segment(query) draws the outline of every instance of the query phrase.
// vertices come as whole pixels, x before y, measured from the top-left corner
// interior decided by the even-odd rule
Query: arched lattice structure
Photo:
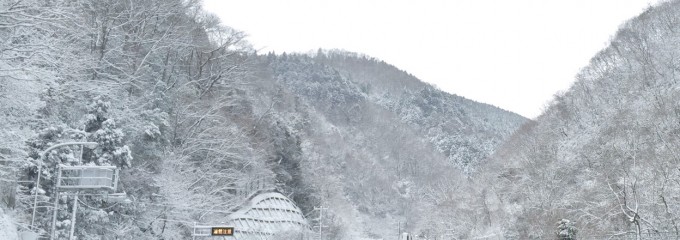
[[[227,225],[234,226],[236,239],[242,240],[251,239],[271,239],[280,234],[289,234],[293,233],[302,234],[310,230],[308,223],[300,209],[296,206],[294,202],[278,192],[265,192],[256,195],[251,198],[234,213],[230,215],[230,219]]]

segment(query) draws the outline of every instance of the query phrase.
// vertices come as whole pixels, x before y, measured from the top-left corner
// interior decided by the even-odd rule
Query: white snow
[[[5,240],[18,240],[18,236],[15,225],[14,225],[12,220],[11,220],[9,215],[5,215],[2,208],[0,208],[0,239]]]
[[[228,225],[234,226],[237,230],[236,236],[240,237],[249,238],[261,233],[271,233],[275,234],[282,233],[291,230],[295,232],[303,231],[308,225],[307,221],[301,211],[294,203],[281,193],[275,192],[262,192],[253,197],[241,206],[239,210],[230,215]],[[254,233],[245,233],[251,231]]]

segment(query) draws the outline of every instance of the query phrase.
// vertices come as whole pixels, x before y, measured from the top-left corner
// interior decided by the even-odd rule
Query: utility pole
[[[56,238],[56,225],[58,209],[59,192],[61,175],[62,174],[61,169],[61,165],[59,165],[58,170],[58,175],[56,184],[54,188],[54,197],[55,195],[54,204],[54,208],[51,227],[51,231],[50,240],[55,240]]]
[[[397,239],[399,240],[401,237],[401,228],[400,221],[398,221],[398,236],[397,234],[398,238]]]
[[[74,238],[75,224],[76,220],[76,216],[78,204],[78,192],[76,192],[74,196],[72,210],[71,226],[70,227],[69,240],[75,239]]]
[[[73,194],[73,204],[72,208],[70,229],[68,237],[71,240],[74,238],[76,218],[78,205],[78,196],[82,190],[91,190],[104,191],[104,194],[100,193],[92,195],[109,196],[108,192],[113,192],[115,202],[121,202],[121,197],[126,198],[126,193],[115,193],[117,188],[119,173],[117,167],[113,166],[67,166],[59,164],[57,168],[57,177],[54,189],[54,209],[52,219],[50,240],[54,240],[58,238],[56,231],[58,206],[60,192],[76,191]]]
[[[320,206],[319,208],[315,207],[314,210],[318,210],[319,212],[319,216],[318,220],[319,224],[319,240],[323,240],[323,234],[322,230],[324,226],[323,225],[323,211],[329,209],[326,207]]]
[[[93,142],[65,142],[67,143],[62,143],[54,145],[45,150],[41,153],[40,160],[38,167],[38,175],[34,189],[34,199],[32,215],[31,220],[31,229],[35,229],[34,225],[37,206],[38,190],[39,189],[42,170],[42,165],[45,161],[47,156],[50,152],[50,151],[61,147],[75,145],[81,145],[81,162],[82,160],[82,146],[85,146],[91,149],[97,147],[99,143]]]

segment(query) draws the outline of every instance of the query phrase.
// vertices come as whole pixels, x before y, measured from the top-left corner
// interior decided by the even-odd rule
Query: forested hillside
[[[504,234],[511,239],[545,239],[576,232],[576,239],[601,239],[623,237],[642,239],[674,239],[679,235],[680,197],[680,154],[680,92],[678,60],[680,53],[680,1],[669,1],[649,9],[637,17],[622,25],[608,46],[592,58],[589,65],[582,69],[575,83],[568,91],[556,95],[549,108],[535,121],[525,124],[494,156],[478,180],[480,188],[494,189],[494,198],[501,208],[488,214],[495,220],[488,224],[505,229]]]
[[[339,70],[344,75],[358,83],[371,102],[375,103],[397,115],[399,120],[414,128],[422,134],[442,153],[447,157],[449,161],[467,173],[472,173],[480,162],[489,156],[505,138],[514,132],[520,124],[524,123],[526,119],[518,115],[487,104],[480,103],[441,91],[430,85],[422,82],[412,75],[382,61],[358,54],[339,51],[331,51],[324,55],[317,53],[316,60],[330,65]]]
[[[273,81],[258,84],[265,86],[279,86],[270,93],[259,96],[266,118],[277,116],[301,139],[301,159],[307,163],[302,167],[306,180],[320,195],[316,201],[334,206],[339,218],[354,229],[361,229],[363,224],[376,237],[390,235],[394,227],[386,227],[386,222],[392,225],[409,222],[409,230],[420,231],[427,235],[441,234],[442,221],[461,223],[459,231],[467,233],[474,226],[467,216],[453,210],[438,212],[445,207],[459,207],[461,211],[468,211],[465,207],[469,200],[467,192],[472,192],[464,179],[465,173],[486,158],[524,119],[513,113],[444,93],[406,73],[378,60],[352,53],[333,51],[321,51],[314,55],[284,54],[278,56],[270,54],[261,57],[261,81]],[[352,63],[372,67],[372,70],[343,67],[339,65]],[[400,91],[390,89],[400,85]],[[309,197],[309,191],[299,197]],[[296,155],[282,159],[296,159]],[[292,94],[288,97],[278,97],[284,94]],[[256,87],[257,91],[269,88]],[[293,99],[300,102],[288,102]]]
[[[1,206],[12,214],[20,231],[30,226],[33,197],[37,192],[39,207],[54,202],[57,165],[113,165],[121,169],[119,190],[126,192],[131,204],[121,204],[101,196],[80,196],[75,235],[83,239],[187,239],[194,223],[222,223],[233,207],[243,202],[242,190],[255,179],[264,181],[295,201],[315,226],[318,214],[313,207],[330,207],[324,218],[328,239],[381,238],[392,235],[397,227],[429,236],[442,234],[440,229],[453,225],[464,236],[479,230],[469,216],[480,215],[467,206],[476,204],[475,192],[465,180],[525,119],[515,114],[443,92],[386,63],[366,56],[338,51],[321,51],[317,54],[258,54],[248,44],[243,33],[221,24],[217,18],[203,11],[199,1],[171,0],[127,1],[78,0],[74,1],[0,0],[0,144]],[[57,236],[64,239],[69,233],[72,196],[58,197]],[[57,143],[89,140],[100,145],[95,149],[68,147],[55,149],[43,160],[40,153]],[[48,206],[37,209],[35,224],[44,235],[49,231],[52,213]],[[34,184],[40,168],[42,177],[39,187]],[[14,179],[26,182],[15,185]]]

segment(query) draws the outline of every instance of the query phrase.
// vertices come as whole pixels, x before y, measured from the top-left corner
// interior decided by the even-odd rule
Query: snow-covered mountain
[[[495,199],[497,209],[488,213],[493,225],[505,231],[506,236],[515,239],[537,239],[550,238],[576,230],[578,239],[600,239],[612,237],[671,239],[678,235],[679,193],[678,171],[680,142],[680,88],[677,57],[680,53],[680,1],[667,1],[647,10],[621,26],[609,45],[592,58],[589,65],[582,69],[575,82],[568,91],[556,95],[549,108],[534,121],[527,123],[498,151],[484,170],[486,178],[480,178],[480,188],[495,189],[489,198]]]
[[[2,180],[18,177],[25,182],[17,186],[2,184],[0,205],[11,207],[16,220],[25,230],[31,220],[32,203],[36,192],[41,205],[55,200],[56,165],[109,165],[121,168],[119,191],[126,191],[131,204],[120,204],[99,196],[83,196],[79,200],[84,207],[78,208],[75,234],[83,239],[95,239],[104,235],[122,239],[187,239],[193,223],[223,222],[228,212],[244,200],[240,193],[255,181],[274,187],[295,201],[313,225],[319,223],[314,207],[325,206],[329,208],[322,219],[328,239],[387,238],[397,227],[426,236],[441,234],[439,230],[455,222],[463,237],[477,229],[469,217],[477,198],[467,181],[487,159],[526,119],[514,113],[443,92],[380,60],[343,51],[321,51],[317,54],[257,54],[244,39],[245,34],[220,24],[217,18],[202,11],[199,2],[176,0],[121,1],[84,1],[0,0],[0,18],[8,24],[1,26],[0,77],[0,159]],[[72,196],[58,199],[57,235],[64,239],[69,233]],[[41,153],[50,146],[69,141],[97,141],[98,149],[58,148],[42,160]],[[36,226],[46,232],[52,223],[51,208],[41,207],[36,211]],[[41,168],[40,186],[33,185]],[[5,193],[19,191],[15,197]]]
[[[276,154],[275,160],[284,166],[273,169],[281,182],[286,182],[284,188],[289,188],[297,202],[310,211],[314,205],[330,204],[332,212],[340,214],[339,220],[377,236],[389,236],[391,227],[384,226],[385,222],[396,224],[411,221],[410,230],[434,231],[440,223],[431,217],[443,195],[453,195],[456,188],[465,188],[465,181],[460,181],[481,162],[526,119],[498,108],[445,93],[384,62],[352,53],[333,51],[321,51],[313,56],[301,54],[263,55],[259,63],[260,79],[252,87],[255,109],[260,109],[263,121],[270,121],[286,131],[275,135],[289,138],[285,145],[274,147],[289,149]],[[298,192],[300,183],[310,186],[313,192]],[[350,212],[332,206],[350,208]]]

